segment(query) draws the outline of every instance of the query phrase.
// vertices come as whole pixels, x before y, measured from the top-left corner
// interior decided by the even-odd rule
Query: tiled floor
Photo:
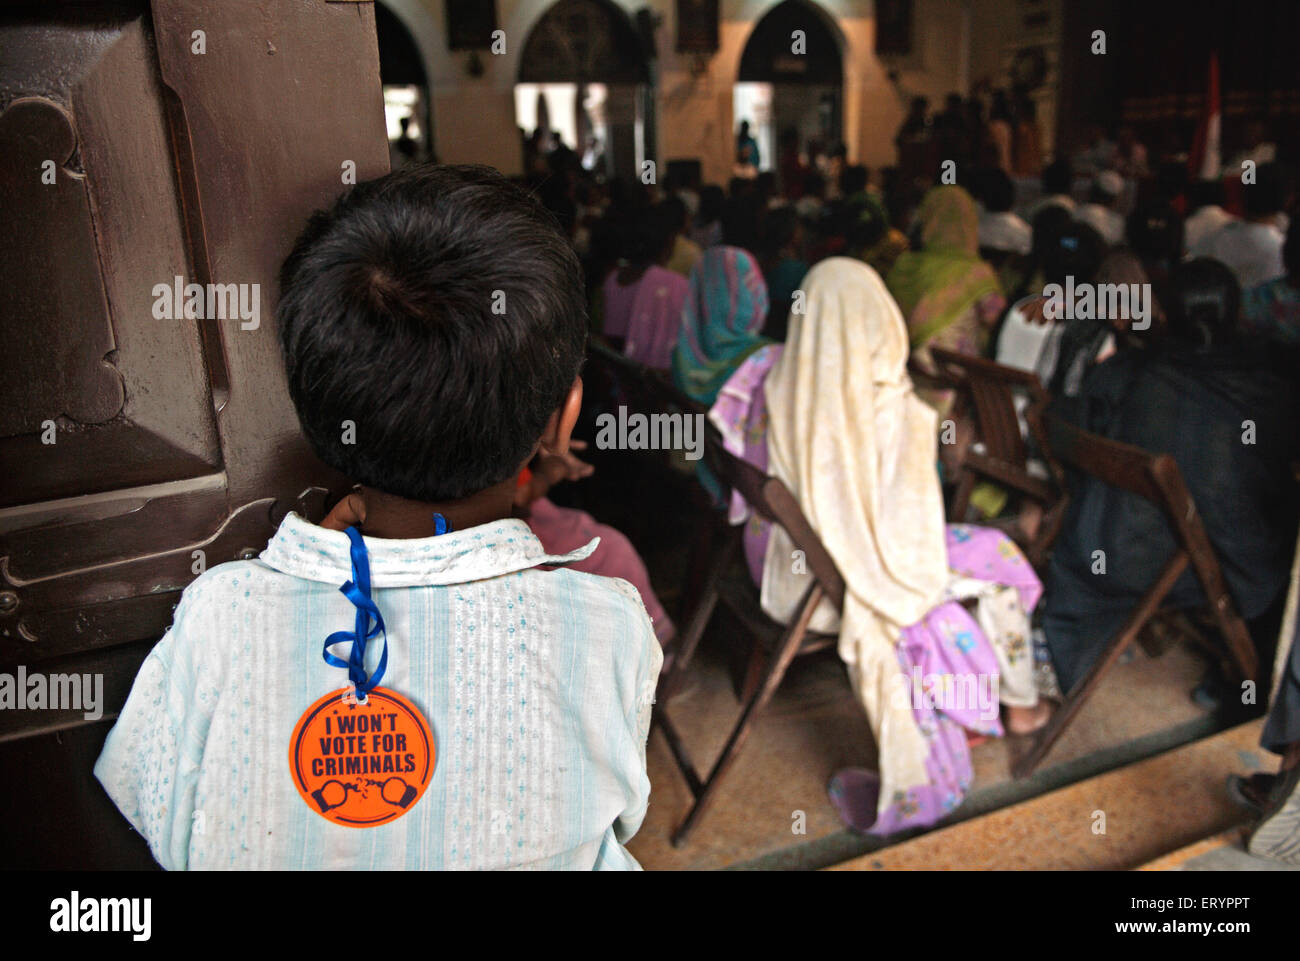
[[[821,867],[857,856],[882,844],[846,831],[825,796],[825,784],[834,771],[848,765],[874,766],[870,731],[837,657],[831,652],[797,661],[728,775],[715,804],[684,847],[672,848],[668,836],[688,811],[690,795],[659,732],[652,733],[646,760],[653,789],[648,816],[629,848],[646,869],[712,869],[726,867]],[[1004,807],[1126,762],[1123,752],[1145,744],[1149,754],[1212,733],[1223,725],[1192,703],[1189,693],[1203,675],[1204,663],[1187,648],[1177,646],[1155,661],[1139,651],[1131,662],[1117,666],[1030,782],[1012,782],[1008,768],[1024,742],[992,740],[973,749],[975,784],[957,819]],[[627,455],[591,453],[598,475],[571,490],[581,507],[624,531],[641,551],[665,605],[674,611],[697,519],[682,511],[683,498],[677,485],[637,469]],[[714,621],[683,689],[672,703],[673,716],[699,768],[707,770],[738,716],[728,652],[729,626],[723,614]]]
[[[842,766],[874,764],[873,746],[866,720],[850,691],[842,666],[832,653],[797,662],[766,715],[758,721],[750,739],[723,786],[716,804],[684,847],[675,850],[667,839],[688,808],[690,794],[672,762],[662,735],[652,734],[647,760],[652,786],[652,800],[646,822],[628,847],[647,869],[715,868],[742,864],[790,847],[845,832],[823,789],[831,774]],[[1187,695],[1201,676],[1202,663],[1185,649],[1176,648],[1156,662],[1139,653],[1131,663],[1117,667],[1043,765],[1047,769],[1204,716]],[[691,682],[672,703],[673,716],[701,769],[718,753],[738,710],[725,658],[714,648],[693,673]],[[1010,764],[1023,742],[989,741],[972,749],[975,774],[973,793],[1010,783]]]
[[[1253,721],[1165,753],[893,847],[873,853],[840,866],[839,870],[977,869],[982,870],[1109,870],[1134,868],[1244,822],[1247,816],[1229,800],[1223,787],[1229,774],[1276,769],[1276,760],[1255,750],[1263,721]]]

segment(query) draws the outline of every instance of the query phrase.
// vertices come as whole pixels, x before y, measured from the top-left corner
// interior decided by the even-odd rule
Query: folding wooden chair
[[[1097,687],[1102,678],[1128,648],[1190,563],[1196,574],[1225,643],[1222,655],[1227,672],[1244,680],[1256,679],[1257,657],[1248,632],[1227,589],[1220,566],[1174,458],[1166,454],[1158,455],[1089,433],[1057,418],[1047,417],[1044,430],[1056,459],[1113,487],[1136,494],[1160,508],[1170,522],[1178,547],[1088,673],[1077,683],[1029,751],[1012,768],[1016,778],[1025,777],[1037,767]]]
[[[956,389],[958,395],[953,417],[970,416],[981,451],[972,442],[960,458],[957,484],[947,513],[953,522],[964,522],[972,493],[979,480],[990,480],[1011,489],[1039,505],[1044,515],[1033,537],[1025,537],[1017,526],[1005,531],[1017,541],[1034,567],[1041,568],[1064,515],[1064,472],[1053,457],[1043,433],[1042,414],[1050,399],[1035,374],[932,346],[931,355],[939,369],[941,380]],[[1038,457],[1046,468],[1046,479],[1030,471],[1031,448],[1022,434],[1014,398],[1018,392],[1028,395],[1028,404],[1023,413]]]
[[[686,577],[676,611],[679,623],[695,608],[701,592],[709,557],[714,552],[717,525],[714,521],[717,506],[693,473],[687,488],[688,498],[684,513],[698,522],[692,525]],[[707,408],[687,395],[676,386],[667,372],[644,367],[642,383],[644,401],[651,414],[678,414],[701,418],[701,423],[707,424]],[[670,457],[665,456],[664,461],[668,469],[674,469]],[[680,470],[682,463],[678,461],[675,469]]]
[[[644,367],[646,388],[657,410],[671,411],[676,410],[686,413],[708,414],[708,408],[688,395],[675,385],[667,372]]]
[[[630,410],[647,415],[682,413],[692,415],[707,415],[707,408],[677,388],[666,372],[652,369],[613,350],[608,345],[593,340],[589,343],[585,375],[590,378],[602,401],[616,407],[621,403]]]
[[[671,837],[674,847],[684,844],[716,797],[717,791],[759,716],[770,701],[795,657],[835,646],[838,637],[809,631],[809,623],[823,597],[837,608],[842,605],[845,587],[838,569],[785,485],[724,450],[718,431],[710,426],[706,435],[705,456],[710,467],[721,481],[741,494],[757,514],[783,528],[804,557],[810,574],[809,586],[788,626],[777,624],[761,610],[758,591],[746,571],[739,579],[728,576],[741,551],[743,527],[729,527],[709,566],[701,595],[684,631],[675,663],[661,683],[654,717],[695,800],[684,820]],[[701,778],[668,714],[668,705],[677,683],[688,667],[720,600],[736,617],[750,646],[749,665],[741,697],[742,710],[721,752],[705,778]]]

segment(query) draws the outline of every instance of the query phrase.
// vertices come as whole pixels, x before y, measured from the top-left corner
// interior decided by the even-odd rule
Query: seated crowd
[[[829,798],[849,826],[883,835],[933,824],[958,807],[972,784],[971,741],[1041,730],[1174,548],[1163,518],[1149,505],[1082,476],[1069,478],[1069,505],[1048,563],[1036,572],[1017,543],[1019,498],[985,483],[963,517],[946,514],[957,448],[979,440],[935,354],[980,356],[1039,375],[1056,415],[1105,438],[1173,455],[1265,665],[1272,664],[1296,539],[1294,348],[1300,340],[1300,244],[1286,169],[1263,163],[1250,184],[1190,183],[1149,158],[1131,134],[1041,167],[1031,104],[995,103],[985,140],[960,98],[931,126],[920,103],[899,135],[900,167],[874,172],[785,135],[775,172],[758,172],[746,143],[743,173],[723,188],[676,177],[663,186],[590,177],[566,150],[528,191],[483,168],[411,167],[359,186],[312,220],[283,269],[279,324],[290,389],[304,431],[320,458],[359,485],[318,528],[291,514],[259,560],[214,567],[187,588],[172,629],[148,658],[95,771],[165,866],[635,867],[623,845],[641,824],[650,797],[644,749],[657,678],[674,653],[676,630],[627,536],[549,498],[551,486],[591,474],[569,441],[582,409],[613,404],[579,377],[589,336],[659,376],[708,417],[725,449],[788,487],[845,581],[843,605],[817,609],[813,628],[833,634],[878,745],[878,768],[837,771]],[[314,817],[287,779],[265,777],[253,752],[232,728],[243,650],[280,696],[257,699],[260,729],[288,732],[302,707],[340,683],[339,660],[318,650],[372,570],[375,604],[393,631],[378,669],[427,713],[446,776],[406,815],[365,835]],[[688,461],[726,520],[743,528],[744,559],[765,613],[785,623],[810,587],[786,533]],[[1284,756],[1282,775],[1239,784],[1239,796],[1267,813],[1295,794],[1300,771],[1300,649],[1291,647],[1264,746]],[[1001,711],[914,697],[907,677],[992,677]],[[1075,308],[1074,293],[1102,283],[1135,291],[1123,316]],[[1170,595],[1180,608],[1206,602],[1190,572]],[[223,830],[194,835],[190,816],[201,807]],[[1222,701],[1234,696],[1211,675],[1199,696]],[[954,183],[941,176],[939,157],[959,156]],[[357,443],[338,441],[343,420],[356,422]],[[239,643],[205,645],[215,632]]]
[[[941,435],[954,406],[954,387],[939,374],[931,349],[990,359],[1035,374],[1052,398],[1049,412],[1104,438],[1174,456],[1200,514],[1238,610],[1251,628],[1266,668],[1271,665],[1296,541],[1294,346],[1300,338],[1300,246],[1288,169],[1263,163],[1245,183],[1189,180],[1186,160],[1153,164],[1127,127],[1113,146],[1098,131],[1087,150],[1044,166],[1036,185],[996,150],[998,126],[989,124],[993,144],[967,143],[954,181],[894,167],[877,173],[844,162],[843,151],[799,157],[791,131],[775,173],[748,172],[721,188],[693,183],[581,185],[573,238],[585,262],[596,336],[666,376],[705,409],[729,451],[786,483],[848,583],[842,611],[820,610],[813,627],[840,633],[839,649],[877,737],[880,771],[842,770],[831,783],[831,798],[849,825],[883,834],[935,822],[959,803],[971,781],[967,739],[1043,728],[1061,696],[1079,683],[1176,547],[1158,508],[1086,476],[1069,477],[1069,508],[1040,581],[998,517],[1020,503],[994,484],[979,484],[966,517],[945,517],[943,489],[955,481]],[[1004,713],[1000,721],[894,703],[889,685],[915,665],[955,673],[997,674]],[[790,573],[790,541],[733,495],[728,519],[745,527],[745,555],[765,611],[779,623],[789,619],[808,581]],[[1180,610],[1206,603],[1190,569],[1166,601]],[[1228,697],[1224,680],[1212,669],[1194,695],[1205,704]],[[1300,742],[1300,718],[1291,717],[1273,747]],[[1106,311],[1105,290],[1125,291],[1118,314]],[[963,420],[954,433],[968,444],[974,427]],[[1072,309],[1086,287],[1095,309]],[[1098,551],[1110,560],[1106,577],[1096,577]]]

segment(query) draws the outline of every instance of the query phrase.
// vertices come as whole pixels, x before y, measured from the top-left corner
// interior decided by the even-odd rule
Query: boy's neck
[[[362,491],[365,507],[364,518],[360,525],[362,533],[368,536],[386,539],[410,539],[430,537],[436,533],[435,513],[445,517],[449,531],[458,531],[511,517],[516,479],[513,475],[506,480],[466,498],[442,503],[419,502],[364,487]]]

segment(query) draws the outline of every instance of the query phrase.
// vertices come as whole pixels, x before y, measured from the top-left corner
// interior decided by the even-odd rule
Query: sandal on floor
[[[1248,810],[1258,817],[1262,817],[1269,807],[1271,794],[1277,783],[1277,775],[1260,772],[1248,776],[1230,775],[1227,780],[1227,792],[1231,800],[1239,806]]]
[[[876,822],[880,790],[880,777],[878,772],[863,768],[845,768],[835,773],[828,783],[827,794],[842,820],[850,829],[862,833],[867,832]]]

